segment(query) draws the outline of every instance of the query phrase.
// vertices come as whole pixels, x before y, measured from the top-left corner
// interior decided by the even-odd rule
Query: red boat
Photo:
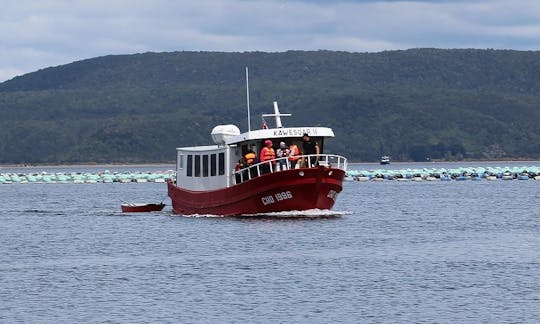
[[[168,181],[168,194],[172,202],[173,213],[188,215],[193,214],[208,214],[228,216],[248,215],[287,211],[302,211],[312,209],[331,209],[338,195],[342,190],[342,184],[347,166],[347,159],[341,156],[324,153],[324,140],[335,135],[329,127],[298,127],[284,128],[281,124],[280,116],[290,116],[290,114],[280,114],[276,102],[274,102],[274,114],[262,115],[276,117],[276,127],[250,131],[243,133],[234,125],[218,125],[211,131],[215,145],[177,148],[176,178]],[[301,149],[304,133],[319,145],[319,155],[299,155],[296,166],[291,165],[292,160],[288,157],[278,158],[269,162],[259,163],[240,170],[235,170],[235,164],[250,151],[259,152],[269,139],[276,150],[283,141],[287,146],[294,145]]]
[[[165,205],[164,203],[155,204],[151,203],[149,204],[137,203],[123,203],[125,204],[121,204],[121,208],[122,212],[146,212],[159,211],[163,210],[163,209]]]

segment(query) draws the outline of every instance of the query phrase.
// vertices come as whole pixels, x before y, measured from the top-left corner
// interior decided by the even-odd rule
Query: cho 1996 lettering
[[[261,202],[265,205],[273,204],[273,203],[289,199],[292,199],[293,197],[292,193],[290,191],[286,191],[284,192],[280,192],[273,195],[271,195],[265,196],[261,198]]]

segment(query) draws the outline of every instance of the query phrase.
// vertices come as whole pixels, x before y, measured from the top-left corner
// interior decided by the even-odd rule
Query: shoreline
[[[175,162],[163,163],[88,163],[79,163],[69,164],[65,163],[53,164],[0,164],[0,170],[3,168],[41,168],[39,167],[48,168],[85,168],[98,167],[111,168],[134,167],[138,168],[145,167],[160,167],[175,168]],[[437,164],[442,163],[455,164],[464,163],[468,164],[473,163],[506,163],[504,162],[513,163],[540,163],[540,160],[516,159],[504,159],[500,160],[472,160],[450,161],[441,160],[423,161],[393,161],[386,166],[406,164]],[[357,164],[380,165],[380,163],[371,161],[367,162],[361,161],[349,161],[348,164]]]
[[[138,164],[132,163],[91,163],[71,164],[67,164],[63,163],[59,164],[0,164],[0,168],[36,168],[40,167],[47,168],[55,168],[64,167],[68,168],[87,167],[109,167],[113,168],[124,167],[151,167],[170,166],[174,167],[176,163],[172,162],[170,163],[142,163]]]
[[[521,160],[515,159],[517,160],[473,160],[451,161],[440,160],[434,161],[393,161],[385,165],[402,164],[439,164],[443,163],[450,164],[457,164],[461,163],[465,164],[476,163],[506,163],[504,162],[511,163],[540,163],[540,160]],[[380,162],[350,162],[349,160],[348,164],[371,164],[380,165]]]
[[[95,162],[73,163],[10,163],[4,164],[0,163],[0,168],[16,168],[53,167],[94,167],[99,166],[122,167],[139,167],[152,166],[150,167],[176,165],[176,161],[171,161],[169,162],[145,162],[139,163],[119,162],[101,163]],[[457,161],[453,160],[409,161],[391,161],[390,164],[419,164],[442,163],[473,163],[492,162],[494,163],[509,162],[515,163],[520,162],[535,162],[540,163],[540,159],[534,159],[518,158],[514,159],[508,158],[510,159],[466,159]],[[353,161],[349,160],[349,164],[380,164],[380,161]]]

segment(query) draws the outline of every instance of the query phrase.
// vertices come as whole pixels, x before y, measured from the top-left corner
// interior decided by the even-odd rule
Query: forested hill
[[[217,124],[237,124],[243,132],[247,127],[245,101],[245,67],[249,66],[252,125],[260,126],[262,113],[272,112],[272,101],[277,100],[282,111],[294,115],[283,120],[285,126],[319,125],[333,127],[337,137],[326,143],[326,150],[347,156],[353,161],[375,161],[383,154],[392,156],[393,160],[460,159],[540,158],[540,52],[480,50],[413,49],[375,53],[356,53],[325,51],[292,51],[280,53],[249,52],[243,53],[197,52],[150,53],[99,57],[41,70],[0,83],[0,163],[145,162],[162,162],[175,160],[175,147],[211,143],[210,130]]]

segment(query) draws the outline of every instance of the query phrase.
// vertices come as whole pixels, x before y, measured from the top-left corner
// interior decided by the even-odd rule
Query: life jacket
[[[290,149],[290,153],[289,158],[290,161],[295,161],[299,159],[300,152],[298,146],[294,144],[292,145],[291,145],[289,149]]]
[[[261,162],[262,162],[274,159],[277,157],[273,148],[265,147],[261,150],[261,154],[260,158]]]
[[[244,157],[248,165],[252,165],[254,163],[256,156],[256,154],[252,152],[247,152]]]

